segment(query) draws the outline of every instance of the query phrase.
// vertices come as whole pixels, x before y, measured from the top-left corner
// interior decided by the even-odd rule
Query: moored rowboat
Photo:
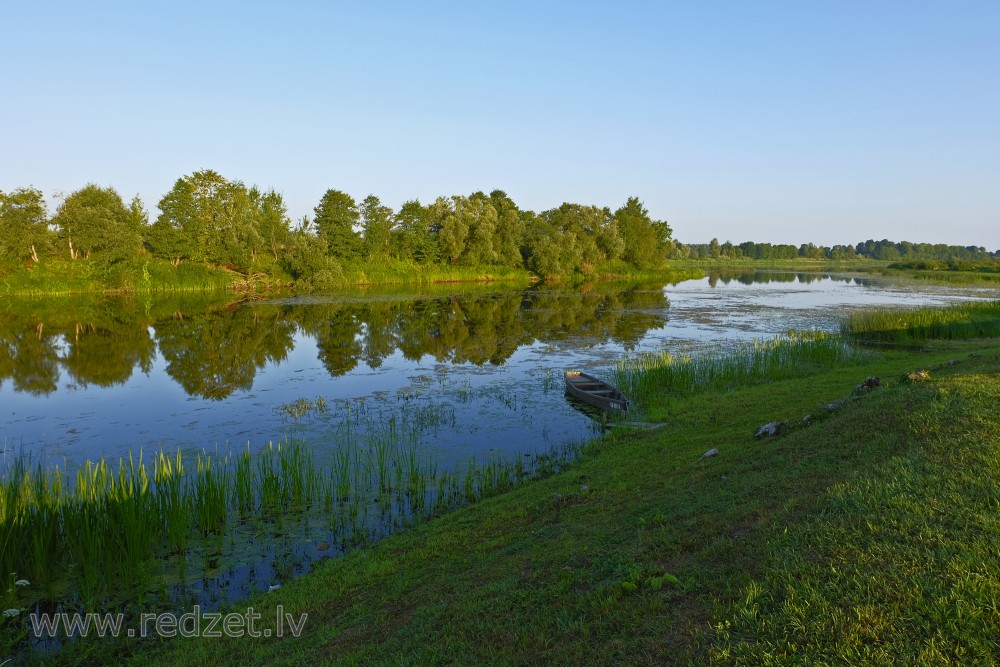
[[[623,393],[613,386],[590,375],[577,371],[565,372],[566,393],[571,396],[590,405],[606,409],[617,410],[624,412],[628,410],[628,400]]]

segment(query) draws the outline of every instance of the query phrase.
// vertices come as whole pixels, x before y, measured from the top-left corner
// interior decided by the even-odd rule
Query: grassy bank
[[[60,663],[120,662],[138,665],[263,664],[779,664],[987,664],[998,652],[1000,526],[995,518],[1000,496],[1000,415],[1000,340],[956,340],[801,367],[799,374],[777,375],[768,383],[690,391],[679,386],[657,397],[660,428],[617,431],[592,447],[570,469],[441,517],[336,560],[251,602],[264,619],[273,619],[277,604],[292,615],[309,614],[299,638],[131,640],[113,644],[72,644],[51,659]],[[782,436],[755,441],[754,427],[776,419],[788,424]],[[881,377],[883,387],[856,395],[856,385],[872,374]],[[929,370],[929,380],[914,383],[903,378],[916,368]]]
[[[189,262],[174,266],[166,260],[147,257],[108,265],[87,260],[49,259],[0,275],[0,296],[54,296],[93,293],[146,293],[232,290],[235,282],[243,277],[215,267]]]
[[[296,291],[296,286],[291,277],[274,271],[247,276],[210,265],[184,261],[176,266],[165,260],[148,257],[108,265],[82,260],[47,259],[43,262],[0,274],[0,296],[41,296],[96,293],[131,293],[205,291],[255,292]],[[500,282],[528,285],[533,279],[529,271],[504,267],[428,265],[386,259],[377,264],[347,264],[335,275],[326,276],[319,287],[306,280],[297,286],[308,291],[326,292],[374,286],[428,285],[454,283],[487,283]]]

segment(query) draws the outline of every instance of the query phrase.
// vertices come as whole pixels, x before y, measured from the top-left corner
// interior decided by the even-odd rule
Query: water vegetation
[[[48,609],[171,608],[207,580],[225,574],[221,564],[192,577],[188,562],[225,561],[263,559],[267,544],[255,548],[246,536],[263,533],[277,536],[291,530],[321,538],[335,547],[334,554],[368,543],[398,528],[511,488],[529,478],[551,474],[577,455],[580,443],[561,443],[548,453],[527,458],[519,452],[507,457],[492,454],[449,467],[432,458],[418,443],[420,433],[436,426],[442,417],[439,410],[426,406],[404,411],[385,420],[360,410],[347,411],[334,446],[319,457],[302,442],[288,441],[252,449],[168,453],[160,450],[146,461],[141,451],[113,461],[89,459],[75,469],[33,463],[27,454],[8,456],[0,483],[0,569],[20,573],[32,582],[31,601]],[[282,406],[281,411],[327,411],[322,397]]]
[[[968,301],[944,307],[927,307],[911,309],[887,308],[874,308],[854,311],[844,318],[841,325],[841,332],[853,340],[871,343],[913,343],[935,339],[966,339],[995,337],[1000,336],[1000,301]]]
[[[792,331],[785,335],[766,340],[739,341],[723,350],[695,355],[675,356],[666,351],[642,353],[624,357],[619,361],[613,382],[637,403],[649,407],[701,392],[718,392],[812,374],[867,360],[874,356],[871,352],[860,348],[838,335],[815,331]]]

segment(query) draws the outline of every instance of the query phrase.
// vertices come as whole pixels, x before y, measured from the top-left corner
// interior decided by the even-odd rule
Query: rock
[[[856,398],[870,391],[881,387],[881,380],[876,376],[869,376],[860,384],[855,387],[852,397]]]
[[[830,412],[834,412],[840,409],[845,404],[845,400],[839,400],[839,399],[825,405],[825,409]]]
[[[278,590],[281,588],[281,584],[276,584],[274,585],[270,585],[268,590],[270,591],[268,592],[273,592]]]
[[[588,485],[584,484],[580,484],[580,492],[583,493],[587,493],[590,491],[590,487]]]
[[[325,542],[321,542],[316,546],[316,550],[322,552],[330,549],[330,544],[324,541]]]
[[[807,426],[811,425],[812,421],[813,418],[811,414],[808,414],[803,417],[802,422],[802,426]]]
[[[713,448],[704,453],[699,459],[700,460],[707,458],[717,456],[719,453],[719,449]]]
[[[921,370],[919,371],[915,371],[907,374],[906,379],[911,382],[919,382],[926,381],[930,379],[930,374],[925,370]]]
[[[949,360],[947,363],[948,366],[953,366],[958,364],[959,363],[958,360],[952,359],[953,360]]]
[[[780,433],[784,426],[782,422],[774,421],[765,424],[757,428],[754,435],[755,438],[774,437]]]

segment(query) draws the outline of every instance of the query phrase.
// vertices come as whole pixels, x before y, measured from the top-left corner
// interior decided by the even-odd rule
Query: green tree
[[[722,254],[721,247],[719,243],[717,238],[713,238],[709,244],[709,255],[712,259],[716,259],[720,258]]]
[[[440,197],[435,203],[434,216],[440,219],[439,243],[442,256],[447,258],[450,264],[454,264],[458,262],[460,256],[464,253],[470,230],[467,221],[467,215],[459,210],[460,203],[464,206],[464,197],[453,197],[451,202],[445,203]]]
[[[655,268],[663,265],[672,231],[665,221],[655,221],[651,219],[647,210],[637,197],[630,197],[622,207],[615,211],[613,218],[624,242],[623,259],[639,268]]]
[[[496,225],[496,247],[497,263],[504,266],[519,267],[523,265],[523,260],[521,248],[524,242],[525,227],[521,212],[513,201],[506,193],[500,190],[495,190],[490,193],[490,200],[497,216]]]
[[[438,260],[436,235],[431,226],[432,208],[422,206],[418,200],[405,201],[394,219],[395,223],[393,227],[390,239],[390,249],[392,256],[401,259],[412,260],[422,263],[429,263]]]
[[[48,247],[50,240],[47,224],[48,220],[46,206],[41,191],[33,188],[20,188],[8,193],[0,192],[0,261],[13,262],[28,259],[37,263],[39,259],[39,251]]]
[[[314,223],[317,235],[324,239],[331,255],[339,260],[355,260],[361,255],[362,241],[355,228],[359,223],[360,215],[354,199],[342,191],[329,189],[323,196],[319,204],[314,210]]]
[[[455,197],[455,214],[469,230],[464,249],[459,259],[459,263],[473,266],[494,265],[499,261],[497,228],[498,216],[491,200],[483,192],[477,192],[468,197]]]
[[[393,210],[389,207],[382,205],[378,197],[373,194],[363,200],[360,209],[360,215],[363,232],[363,245],[365,258],[369,260],[383,259],[389,257],[390,234],[393,222]]]
[[[265,247],[271,254],[276,262],[280,259],[279,254],[286,246],[289,241],[290,231],[290,222],[282,195],[274,190],[262,191],[254,187],[248,192],[255,208],[257,217],[256,226]]]
[[[324,291],[332,289],[341,284],[343,276],[341,266],[330,254],[326,239],[316,235],[309,218],[303,218],[299,225],[290,233],[287,247],[281,262],[282,267],[296,280],[297,288],[307,291]]]
[[[93,184],[88,184],[67,197],[60,206],[52,222],[58,228],[58,238],[72,260],[79,257],[99,259],[106,262],[114,262],[134,256],[141,250],[144,231],[143,224],[146,218],[140,201],[134,200],[131,207],[126,206],[118,193],[112,188],[102,188]]]
[[[284,217],[283,204],[274,193],[261,193],[258,189],[248,190],[241,181],[230,181],[212,170],[201,170],[178,180],[171,191],[162,198],[159,205],[161,213],[149,234],[149,242],[155,254],[172,259],[175,265],[184,259],[202,262],[210,262],[246,272],[255,267],[259,253],[268,247],[268,241],[262,234],[262,207],[266,198],[272,233],[274,242],[278,243],[280,236],[277,232]]]

